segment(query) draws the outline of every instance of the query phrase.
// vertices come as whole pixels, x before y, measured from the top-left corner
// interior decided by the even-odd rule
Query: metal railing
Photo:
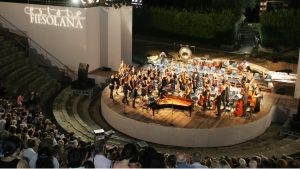
[[[77,74],[73,70],[63,63],[56,57],[48,51],[38,43],[31,38],[23,31],[19,29],[19,28],[4,17],[1,14],[0,17],[0,22],[4,28],[8,29],[11,32],[24,37],[27,38],[28,42],[28,46],[20,41],[14,38],[11,39],[15,41],[23,47],[21,48],[25,48],[28,53],[30,50],[30,48],[34,48],[43,58],[40,60],[44,61],[45,64],[42,66],[46,67],[47,65],[56,67],[67,76],[74,80],[77,78]],[[47,60],[51,62],[51,65],[47,64],[46,62]]]

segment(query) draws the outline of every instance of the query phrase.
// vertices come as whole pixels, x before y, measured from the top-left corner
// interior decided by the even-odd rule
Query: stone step
[[[0,77],[2,78],[8,75],[13,72],[17,69],[26,65],[28,63],[24,60],[19,60],[13,63],[9,64],[6,65],[1,67],[0,70]]]
[[[6,57],[0,58],[0,64],[1,68],[5,68],[4,67],[12,64],[17,62],[18,61],[23,61],[26,59],[24,58],[18,57],[13,54],[10,55],[9,55]]]
[[[28,89],[33,81],[37,78],[41,76],[38,71],[33,71],[29,73],[28,74],[23,76],[21,81],[18,81],[20,82],[14,84],[10,84],[8,87],[8,90],[13,91],[15,89],[17,90],[17,94],[22,93],[29,93],[32,91],[28,90]]]
[[[4,78],[4,81],[5,79],[7,84],[18,83],[18,81],[24,80],[23,79],[23,77],[27,74],[33,72],[34,69],[30,68],[32,67],[22,66],[24,67],[20,67],[20,68],[15,70],[15,71]]]
[[[0,57],[5,56],[11,54],[15,54],[19,51],[18,50],[16,47],[12,46],[10,47],[0,48]]]
[[[53,113],[55,118],[59,125],[63,127],[67,132],[74,132],[76,137],[81,137],[83,140],[88,141],[89,141],[93,138],[91,138],[84,133],[82,131],[78,130],[78,124],[77,124],[73,121],[75,120],[70,118],[68,113],[66,110],[67,107],[71,105],[68,104],[71,104],[74,97],[70,91],[71,91],[69,87],[59,94],[59,99],[56,98],[53,105]]]
[[[35,90],[42,85],[42,84],[47,82],[48,80],[46,77],[42,76],[40,76],[40,75],[36,77],[26,85],[24,85],[24,89],[26,89],[29,93],[33,91],[37,91]]]

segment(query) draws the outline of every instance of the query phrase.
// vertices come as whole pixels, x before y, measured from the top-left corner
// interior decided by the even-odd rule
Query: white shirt
[[[111,161],[108,159],[103,155],[97,154],[99,155],[95,155],[93,162],[94,162],[95,168],[110,168],[111,166]]]
[[[31,161],[32,157],[36,155],[37,154],[32,148],[28,148],[24,150],[22,155],[24,155],[22,156],[28,159],[28,161]]]
[[[6,120],[5,119],[1,119],[0,122],[0,131],[5,130]]]

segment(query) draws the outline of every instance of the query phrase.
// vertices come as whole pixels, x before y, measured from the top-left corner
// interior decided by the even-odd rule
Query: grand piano
[[[181,96],[165,95],[164,97],[155,102],[150,103],[149,106],[153,111],[153,117],[154,115],[154,111],[159,109],[168,108],[172,108],[182,110],[188,110],[190,113],[190,118],[193,108],[193,104],[194,104],[193,100],[180,97]]]

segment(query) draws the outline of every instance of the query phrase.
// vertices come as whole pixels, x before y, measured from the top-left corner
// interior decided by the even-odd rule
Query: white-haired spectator
[[[249,164],[249,168],[257,168],[257,162],[256,161],[252,159],[253,160],[250,160]]]
[[[245,160],[246,159],[240,158],[239,161],[239,167],[237,168],[247,168],[247,164]]]
[[[187,159],[185,154],[183,153],[177,153],[177,168],[189,168],[188,164],[187,163]]]

